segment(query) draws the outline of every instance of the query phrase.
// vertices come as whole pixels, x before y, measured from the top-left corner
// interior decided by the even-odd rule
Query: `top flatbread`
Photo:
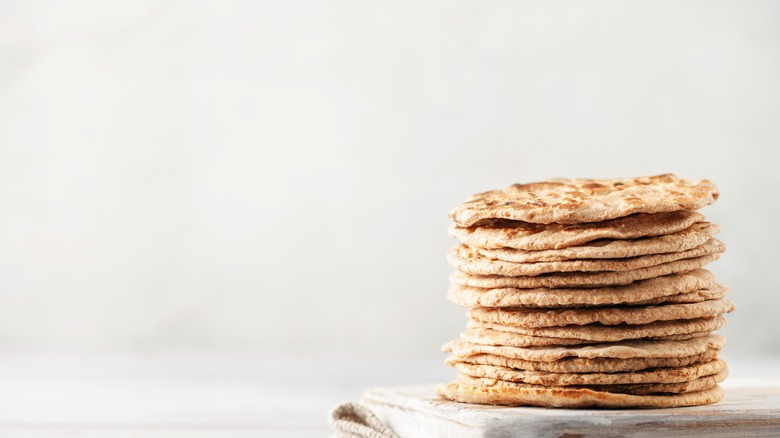
[[[529,184],[515,184],[504,190],[494,190],[472,196],[449,213],[451,218],[461,227],[469,227],[486,220],[505,219],[545,224],[554,223],[569,224],[602,221],[622,217],[636,213],[654,213],[684,210],[696,210],[712,203],[718,198],[719,193],[714,184],[707,180],[691,181],[678,178],[671,173],[657,176],[621,179],[555,179]]]
[[[601,222],[563,225],[559,224],[535,224],[521,221],[499,220],[478,226],[468,227],[460,227],[453,223],[449,229],[449,235],[471,246],[489,249],[508,248],[532,251],[558,249],[581,245],[600,239],[633,239],[666,235],[676,233],[686,229],[696,223],[704,220],[704,216],[700,213],[688,210],[649,214],[641,213]]]

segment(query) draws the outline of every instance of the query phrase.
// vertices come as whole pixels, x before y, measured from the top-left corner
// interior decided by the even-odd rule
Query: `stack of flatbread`
[[[447,259],[456,270],[452,275],[448,299],[469,309],[467,330],[442,348],[452,354],[446,361],[461,373],[455,382],[436,386],[437,393],[450,400],[472,403],[564,407],[666,407],[698,405],[718,402],[723,396],[718,384],[728,375],[725,362],[717,357],[726,340],[713,332],[726,324],[723,315],[735,308],[725,297],[727,290],[704,268],[726,249],[714,236],[720,230],[697,210],[716,201],[719,192],[710,181],[685,181],[670,174],[651,177],[609,180],[561,179],[513,186],[472,196],[451,212],[450,234],[462,242],[449,250]]]

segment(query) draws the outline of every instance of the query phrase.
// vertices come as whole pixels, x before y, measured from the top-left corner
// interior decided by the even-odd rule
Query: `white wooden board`
[[[724,400],[717,404],[697,407],[644,410],[574,410],[527,407],[517,408],[484,406],[456,403],[440,399],[433,393],[433,385],[415,385],[372,389],[364,395],[362,401],[402,438],[445,437],[478,437],[493,438],[538,437],[549,438],[629,437],[780,437],[780,385],[748,387],[726,387]]]

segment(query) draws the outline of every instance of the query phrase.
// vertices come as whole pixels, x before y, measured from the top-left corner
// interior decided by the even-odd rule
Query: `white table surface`
[[[326,413],[338,402],[358,399],[366,389],[378,386],[442,382],[450,379],[455,374],[441,362],[445,356],[434,353],[423,358],[393,358],[355,354],[283,355],[263,353],[209,352],[183,352],[76,354],[72,353],[6,352],[0,352],[0,437],[248,437],[269,436],[286,438],[330,436]],[[730,363],[731,376],[725,385],[759,385],[772,379],[772,371],[780,368],[780,358],[726,358]]]

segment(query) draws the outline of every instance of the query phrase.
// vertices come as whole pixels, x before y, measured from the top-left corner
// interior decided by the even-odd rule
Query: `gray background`
[[[328,351],[348,354],[439,355],[437,348],[465,327],[464,311],[445,300],[448,211],[471,193],[551,177],[618,177],[674,172],[686,178],[711,178],[723,192],[719,202],[703,211],[722,228],[728,252],[712,267],[739,307],[725,330],[732,354],[780,352],[780,296],[775,278],[780,261],[777,227],[780,150],[780,3],[764,1],[465,2],[461,1],[87,2],[4,1],[0,8],[0,346],[97,350],[193,347],[250,349],[297,354]]]

